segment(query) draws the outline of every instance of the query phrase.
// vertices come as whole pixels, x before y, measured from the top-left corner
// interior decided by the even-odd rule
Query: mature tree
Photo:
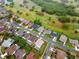
[[[42,24],[40,20],[41,19],[36,18],[34,21],[34,24],[40,25],[41,27]]]
[[[63,23],[69,23],[70,22],[70,18],[66,16],[60,16],[58,20]]]

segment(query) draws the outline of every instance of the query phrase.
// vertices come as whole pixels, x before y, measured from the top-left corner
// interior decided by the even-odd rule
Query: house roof
[[[3,40],[4,36],[0,36],[0,44]]]
[[[10,24],[15,27],[20,27],[20,25],[16,22],[15,21]]]
[[[30,29],[33,25],[33,23],[31,22],[29,22],[28,26]]]
[[[74,40],[70,39],[70,43],[76,46],[78,46],[78,40]]]
[[[17,32],[16,31],[16,29],[10,28],[9,31],[13,33]]]
[[[4,42],[2,44],[3,47],[10,47],[10,45],[15,41],[9,38],[8,40],[4,40]]]
[[[31,34],[25,33],[24,35],[25,36],[23,37],[27,39],[30,35]]]
[[[51,34],[53,37],[57,37],[59,35],[57,33],[52,31]]]
[[[35,42],[38,38],[36,36],[30,35],[27,39],[33,42]]]
[[[67,41],[67,37],[65,35],[61,35],[59,40],[62,42],[66,42]]]
[[[26,33],[22,30],[19,30],[15,32],[17,33],[17,34],[22,36],[23,35]]]
[[[19,18],[19,20],[26,24],[29,24],[30,21],[26,20],[22,18]]]
[[[3,3],[4,1],[5,0],[0,0],[0,3]]]
[[[20,49],[16,51],[14,55],[16,56],[16,59],[23,59],[23,58],[25,55],[26,54],[24,49]]]
[[[51,44],[49,50],[55,52],[55,45],[53,44]]]
[[[27,55],[26,59],[36,59],[35,56],[36,55],[32,52],[29,52],[31,53]]]
[[[35,42],[35,46],[39,48],[43,45],[44,41],[40,39],[39,39]]]
[[[35,24],[34,23],[32,27],[35,29],[37,29],[41,26],[36,24]]]
[[[51,30],[44,30],[44,32],[42,33],[47,34],[51,34]]]
[[[4,18],[0,20],[1,24],[2,23],[8,22],[8,19],[6,18]]]
[[[6,53],[9,55],[13,55],[16,50],[16,45],[13,44],[12,46],[6,49]]]
[[[56,59],[65,59],[66,55],[66,53],[64,51],[57,49]]]
[[[39,27],[37,30],[40,32],[43,32],[44,30],[44,28],[43,27]]]

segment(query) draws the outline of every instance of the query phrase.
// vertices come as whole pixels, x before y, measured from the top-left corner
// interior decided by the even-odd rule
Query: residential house
[[[22,18],[19,18],[20,21],[27,25],[27,23],[28,25],[30,21],[26,20]]]
[[[74,40],[70,39],[70,43],[74,46],[78,46],[78,40]]]
[[[33,24],[32,22],[29,22],[28,27],[31,28],[32,28]]]
[[[41,39],[38,39],[35,43],[35,48],[38,50],[41,48],[44,43],[45,42]]]
[[[0,43],[2,43],[2,42],[4,38],[5,37],[1,35],[0,38]]]
[[[66,52],[65,52],[61,50],[57,49],[56,52],[56,59],[67,59],[67,55]]]
[[[49,51],[54,52],[56,52],[55,45],[56,44],[51,44],[49,48]]]
[[[64,46],[67,40],[67,36],[63,35],[61,35],[59,40],[64,43]]]
[[[37,30],[41,33],[45,30],[44,29],[43,27],[39,27]]]
[[[26,39],[31,35],[27,33],[26,33],[22,36]]]
[[[36,59],[35,54],[32,52],[30,52],[26,57],[26,59]]]
[[[2,44],[3,47],[9,47],[13,44],[14,40],[13,41],[10,37],[8,40],[4,40],[4,42]]]
[[[57,33],[52,31],[51,34],[52,37],[57,37],[59,35]]]
[[[11,21],[11,26],[13,27],[20,28],[20,26],[17,22],[13,21],[12,23]]]
[[[9,27],[9,32],[14,33],[18,30],[15,28],[15,30],[12,26],[10,29]]]
[[[13,45],[8,48],[7,48],[5,52],[6,52],[8,56],[11,55],[12,55],[16,52],[17,48],[17,47],[14,43]]]
[[[19,30],[15,32],[17,35],[23,36],[25,33],[25,31],[23,30]]]
[[[0,0],[0,3],[4,3],[4,0]]]
[[[9,20],[6,18],[4,18],[0,20],[0,23],[2,23],[6,24]]]
[[[35,40],[38,40],[38,38],[32,35],[30,35],[27,39],[27,40],[29,43],[33,43],[37,41]]]
[[[40,26],[41,25],[33,24],[32,28],[37,30]]]
[[[27,39],[30,37],[30,34],[26,33],[23,35],[23,37],[30,46],[32,43],[30,40]]]
[[[23,58],[26,54],[25,49],[19,49],[15,52],[14,56],[15,54],[16,59],[23,59]]]
[[[52,31],[50,35],[51,35],[53,39],[51,39],[55,42],[56,42],[58,35],[57,33]]]
[[[70,39],[70,43],[74,46],[76,51],[79,51],[79,45],[78,40],[74,40]]]
[[[51,30],[44,30],[43,34],[51,34]]]

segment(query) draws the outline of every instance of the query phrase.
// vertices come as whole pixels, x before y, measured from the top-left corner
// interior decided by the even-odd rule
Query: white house
[[[13,44],[14,40],[13,40],[9,38],[8,40],[4,40],[4,42],[2,44],[3,47],[10,47],[11,44]]]

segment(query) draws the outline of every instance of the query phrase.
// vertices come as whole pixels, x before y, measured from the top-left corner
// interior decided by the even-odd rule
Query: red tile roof
[[[12,46],[6,49],[6,53],[9,55],[13,55],[16,50],[16,45],[12,45]]]
[[[28,59],[36,59],[35,56],[36,55],[32,52],[30,52],[30,54],[25,58]]]
[[[56,59],[65,59],[66,55],[66,53],[64,51],[60,50],[57,49]]]

